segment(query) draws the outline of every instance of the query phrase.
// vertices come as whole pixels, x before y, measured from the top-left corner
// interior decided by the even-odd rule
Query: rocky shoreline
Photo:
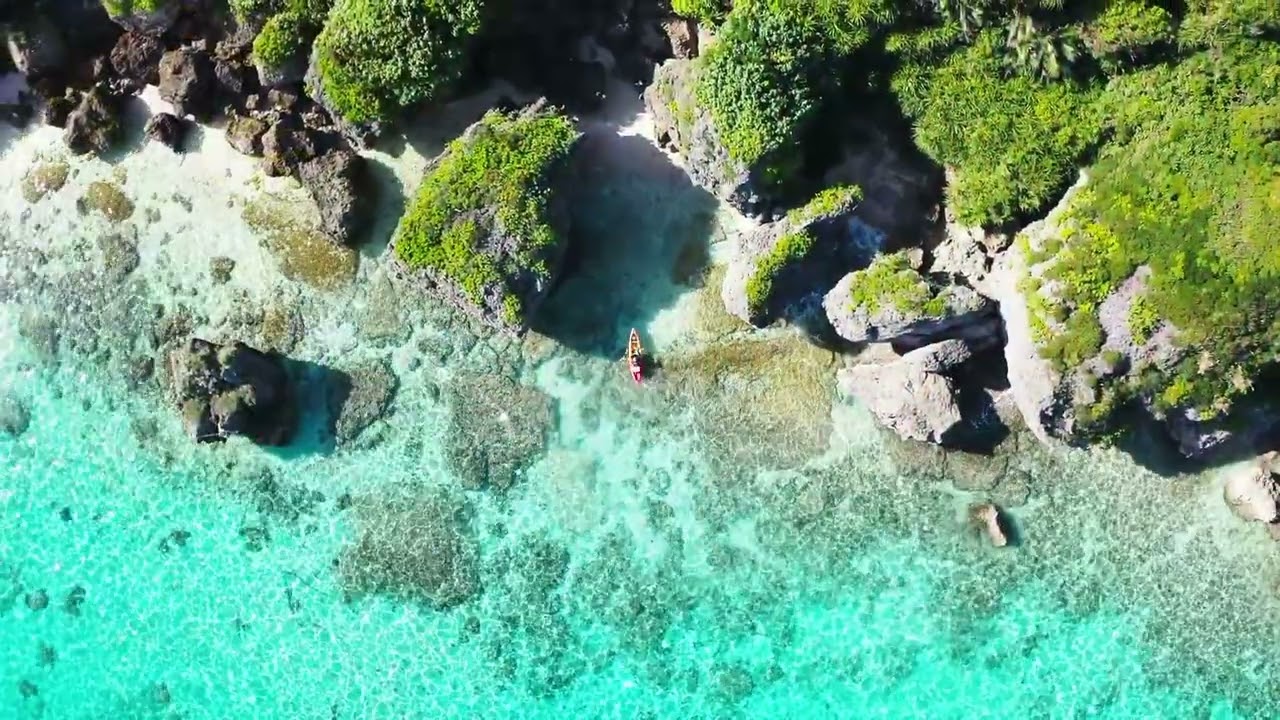
[[[544,101],[522,106],[507,98],[430,162],[385,254],[399,279],[517,342],[536,322],[539,306],[572,269],[571,229],[563,207],[583,161],[576,115],[598,106],[606,77],[621,74],[639,85],[658,140],[678,155],[691,183],[756,220],[755,229],[734,239],[720,291],[726,313],[757,329],[789,324],[844,358],[833,384],[904,440],[984,453],[1023,427],[1045,442],[1092,443],[1119,415],[1100,386],[1187,360],[1168,324],[1138,339],[1127,325],[1105,319],[1130,317],[1145,276],[1141,271],[1102,300],[1102,352],[1062,368],[1045,356],[1044,298],[1054,285],[1038,281],[1053,260],[1043,256],[1060,238],[1078,183],[1045,218],[1022,227],[980,228],[960,224],[943,196],[953,177],[895,137],[869,130],[844,142],[819,177],[801,177],[804,193],[769,184],[765,165],[745,162],[698,100],[716,35],[655,5],[627,2],[624,23],[589,15],[572,27],[533,27],[523,34],[508,26],[479,42],[484,71],[467,82],[516,78],[510,48],[500,52],[498,38],[547,54],[551,69],[518,79]],[[62,129],[69,152],[110,157],[121,145],[123,107],[149,84],[172,109],[149,120],[145,135],[181,153],[192,123],[221,127],[231,148],[259,159],[265,176],[294,178],[314,200],[323,237],[343,252],[367,243],[375,197],[367,151],[397,138],[393,121],[354,121],[323,89],[315,57],[295,57],[289,72],[267,65],[255,41],[266,32],[263,17],[237,18],[195,1],[163,4],[161,10],[113,17],[95,3],[76,2],[75,30],[51,13],[7,10],[6,57],[30,90],[3,112],[15,125],[37,120]],[[1280,429],[1280,411],[1255,394],[1212,421],[1189,405],[1158,406],[1148,394],[1131,401],[1188,461],[1222,462],[1266,450]],[[192,382],[185,372],[171,372],[176,402],[196,438],[222,438],[254,424],[255,397],[291,397],[283,379]],[[455,459],[471,486],[507,487],[538,443],[522,431],[509,449],[458,448]],[[292,409],[278,410],[281,428],[246,432],[264,443],[284,442],[293,424]],[[972,515],[1000,546],[1006,543],[993,505]],[[571,58],[544,49],[548,36],[580,39]],[[203,341],[178,328],[157,347],[170,348]],[[529,398],[530,427],[539,426],[545,398]],[[390,391],[374,390],[368,402],[375,408],[389,403]],[[226,378],[233,361],[219,361],[209,376]],[[521,389],[503,387],[493,397],[519,399]],[[343,432],[352,437],[370,420],[361,417]],[[252,357],[276,355],[241,345]]]

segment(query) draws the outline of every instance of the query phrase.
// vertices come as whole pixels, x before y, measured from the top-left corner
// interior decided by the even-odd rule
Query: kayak
[[[630,360],[634,355],[639,359],[639,363],[630,367],[631,376],[636,383],[641,383],[643,378],[643,364],[644,352],[638,331],[633,328],[630,332],[627,349],[624,358],[630,365]]]

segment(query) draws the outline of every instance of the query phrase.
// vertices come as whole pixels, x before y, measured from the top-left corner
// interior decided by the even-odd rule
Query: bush
[[[102,6],[111,17],[120,17],[129,15],[154,12],[166,6],[171,0],[101,0]]]
[[[936,292],[935,288],[911,266],[905,252],[877,256],[867,269],[856,272],[851,287],[851,305],[872,314],[878,313],[882,308],[891,307],[902,314],[924,316],[940,316],[946,312],[946,297]]]
[[[970,48],[949,57],[937,70],[929,73],[919,92],[902,95],[904,109],[916,121],[916,140],[922,149],[955,172],[948,190],[948,201],[961,222],[974,225],[999,225],[1037,213],[1054,203],[1077,173],[1077,167],[1100,137],[1102,122],[1096,109],[1097,89],[1070,83],[1044,84],[1025,77],[1006,77],[1001,56],[1003,41],[995,31],[985,31]]]
[[[697,90],[697,102],[707,107],[730,157],[748,166],[762,166],[764,182],[784,183],[793,168],[777,156],[782,149],[794,153],[792,145],[813,121],[825,94],[839,86],[835,68],[838,58],[832,53],[831,40],[813,15],[773,7],[764,1],[738,4],[723,26],[718,42],[699,60],[702,64]]]
[[[728,11],[728,3],[723,0],[672,0],[672,10],[678,15],[696,20],[701,24],[710,27],[718,25],[724,18]]]
[[[321,90],[334,111],[350,122],[362,123],[389,119],[401,109],[420,102],[439,100],[461,76],[471,38],[480,29],[481,0],[337,0],[315,45]]]
[[[1131,64],[1139,62],[1155,47],[1172,42],[1175,36],[1175,22],[1169,11],[1158,5],[1149,4],[1144,0],[1120,0],[1110,4],[1107,8],[1088,29],[1088,36],[1091,52],[1109,72],[1116,72]]]
[[[547,220],[551,177],[567,158],[579,135],[570,120],[549,111],[512,117],[491,110],[471,133],[451,143],[440,161],[428,171],[398,227],[393,240],[396,256],[411,269],[428,269],[454,281],[474,302],[482,303],[486,289],[501,284],[504,278],[534,273],[546,279],[551,272],[543,257],[563,240]],[[519,239],[519,247],[511,256],[495,257],[479,251],[476,242],[496,230]],[[519,299],[510,292],[504,292],[503,311],[509,322],[519,316]]]
[[[297,57],[305,50],[308,30],[306,22],[298,15],[292,12],[286,11],[271,16],[255,39],[253,45],[253,55],[255,60],[269,67],[280,67]]]

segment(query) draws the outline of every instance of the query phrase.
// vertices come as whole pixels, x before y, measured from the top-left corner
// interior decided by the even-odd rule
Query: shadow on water
[[[715,197],[693,184],[686,173],[644,137],[589,131],[579,155],[583,166],[574,189],[570,251],[559,282],[534,318],[533,329],[579,352],[610,358],[620,357],[626,348],[626,332],[632,327],[643,330],[663,310],[669,308],[684,291],[698,283],[708,263],[717,207]]]
[[[336,447],[335,427],[337,418],[351,391],[352,383],[350,376],[343,371],[307,361],[287,359],[286,366],[295,388],[298,414],[298,424],[292,441],[288,445],[268,449],[281,459],[292,459],[333,453]]]

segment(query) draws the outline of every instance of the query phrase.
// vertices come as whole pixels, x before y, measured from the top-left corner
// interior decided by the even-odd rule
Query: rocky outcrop
[[[1264,523],[1273,537],[1280,541],[1280,468],[1277,464],[1280,459],[1277,452],[1271,452],[1252,462],[1233,470],[1224,487],[1224,500],[1236,515],[1247,521]]]
[[[7,51],[13,66],[20,72],[32,79],[58,74],[63,68],[69,57],[68,48],[61,32],[54,22],[42,14],[37,14],[5,33],[4,26],[0,24],[0,36],[4,37]]]
[[[851,342],[897,342],[921,345],[948,337],[983,337],[999,334],[999,325],[995,303],[967,286],[934,282],[911,267],[905,253],[878,256],[868,268],[850,273],[840,280],[824,298],[823,305],[828,319],[838,335]]]
[[[389,245],[399,275],[419,284],[489,326],[517,336],[525,332],[559,274],[567,252],[570,221],[568,189],[576,172],[574,156],[582,136],[571,119],[539,102],[513,115],[492,110],[431,162]]]
[[[306,128],[297,126],[292,118],[286,118],[274,123],[266,132],[261,139],[264,172],[269,176],[278,177],[294,174],[301,164],[316,157],[317,153],[315,142]]]
[[[212,114],[216,80],[213,63],[205,51],[191,47],[184,47],[164,53],[158,71],[160,97],[171,104],[179,117],[190,115],[199,120],[208,119]]]
[[[653,82],[644,92],[645,109],[652,116],[656,135],[661,144],[682,155],[688,173],[695,183],[748,215],[758,215],[768,203],[768,198],[757,175],[758,169],[732,157],[713,121],[710,112],[696,98],[699,66],[695,60],[672,59],[662,64],[655,73]]]
[[[92,153],[100,155],[108,151],[119,141],[121,134],[119,115],[121,111],[121,99],[99,84],[83,95],[75,109],[67,116],[64,141],[73,153],[80,154]]]
[[[838,372],[838,384],[841,392],[865,405],[880,422],[904,439],[942,444],[954,442],[964,431],[965,418],[962,411],[958,385],[951,375],[974,356],[974,348],[960,340],[950,340],[913,351],[885,363],[858,365]]]
[[[734,245],[721,291],[722,299],[728,312],[757,327],[767,326],[779,318],[795,319],[813,315],[821,316],[822,297],[844,274],[853,269],[867,266],[882,248],[884,235],[853,215],[859,195],[855,188],[837,188],[825,192],[803,208],[774,223],[763,226],[738,237]]]
[[[150,139],[168,147],[176,152],[181,152],[187,129],[184,121],[171,113],[158,113],[149,119],[145,127],[145,135]]]
[[[551,398],[539,390],[516,382],[504,376],[469,374],[455,378],[447,392],[450,421],[444,440],[446,458],[452,470],[468,488],[491,487],[500,490],[508,489],[515,483],[520,473],[543,452],[553,419]]]
[[[147,85],[158,85],[160,81],[159,66],[166,49],[156,36],[130,32],[120,36],[110,53],[110,62],[116,73],[123,77],[131,78]]]
[[[297,167],[299,179],[316,202],[320,212],[321,229],[334,241],[343,245],[356,244],[360,230],[366,225],[370,209],[367,200],[369,196],[365,190],[366,170],[363,157],[349,150],[340,149],[302,163]]]
[[[198,442],[218,442],[235,435],[241,435],[264,445],[284,445],[291,439],[297,425],[297,412],[294,389],[281,357],[263,353],[239,342],[219,345],[193,337],[183,346],[172,351],[168,358],[172,398],[181,413],[186,432]]]

